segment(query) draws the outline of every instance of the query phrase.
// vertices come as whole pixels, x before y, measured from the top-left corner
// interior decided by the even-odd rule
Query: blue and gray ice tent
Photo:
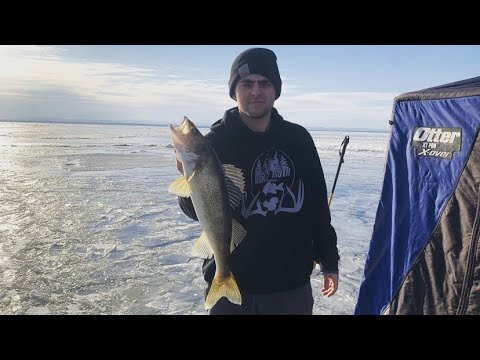
[[[480,314],[480,189],[480,142],[479,138],[480,116],[480,76],[470,79],[400,95],[394,101],[390,139],[383,184],[368,254],[366,258],[364,273],[354,314]]]

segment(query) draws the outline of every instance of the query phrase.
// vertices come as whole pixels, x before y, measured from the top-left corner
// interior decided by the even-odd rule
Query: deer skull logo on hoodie
[[[247,218],[256,214],[264,216],[270,215],[275,215],[281,212],[297,213],[302,207],[304,198],[304,186],[302,181],[295,182],[295,168],[290,158],[282,151],[275,149],[271,149],[258,157],[255,161],[252,168],[251,174],[252,194],[245,193],[242,205],[242,217]]]

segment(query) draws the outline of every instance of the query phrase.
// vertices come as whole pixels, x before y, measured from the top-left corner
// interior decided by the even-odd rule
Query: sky
[[[282,81],[282,94],[274,105],[285,119],[309,128],[388,129],[394,98],[400,94],[470,78],[480,76],[480,45],[474,45],[118,45],[30,46],[0,45],[0,120],[21,121],[91,121],[160,124],[179,124],[186,115],[198,126],[208,126],[223,116],[224,111],[237,105],[228,95],[228,81],[232,62],[241,51],[251,47],[268,47],[276,53]]]

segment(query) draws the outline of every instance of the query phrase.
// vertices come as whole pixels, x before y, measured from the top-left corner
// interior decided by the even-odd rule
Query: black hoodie
[[[231,269],[242,293],[265,293],[289,290],[307,283],[313,270],[313,260],[319,263],[323,272],[338,272],[338,254],[336,233],[331,224],[331,218],[328,206],[325,180],[319,157],[312,139],[307,130],[301,126],[284,120],[273,107],[270,128],[264,133],[252,132],[240,119],[238,107],[226,111],[224,117],[213,124],[210,131],[206,136],[223,164],[231,164],[241,169],[245,175],[246,197],[232,215],[244,226],[247,236],[231,254]],[[215,273],[215,259],[206,259],[203,265],[204,278],[210,285]],[[179,197],[180,208],[192,219],[198,220],[190,198]]]

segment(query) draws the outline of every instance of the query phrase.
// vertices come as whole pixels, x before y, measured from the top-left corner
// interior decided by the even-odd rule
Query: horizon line
[[[68,120],[42,119],[38,120],[24,119],[0,119],[0,122],[36,123],[50,123],[69,124],[88,125],[86,124],[95,125],[115,125],[138,126],[146,126],[169,127],[170,123],[158,123],[136,122],[127,121],[109,120]],[[390,129],[370,128],[355,128],[335,127],[313,126],[303,126],[308,130],[324,131],[342,131],[347,130],[355,132],[379,132],[388,133]],[[210,128],[211,124],[209,125],[199,124],[198,127],[203,128]]]

